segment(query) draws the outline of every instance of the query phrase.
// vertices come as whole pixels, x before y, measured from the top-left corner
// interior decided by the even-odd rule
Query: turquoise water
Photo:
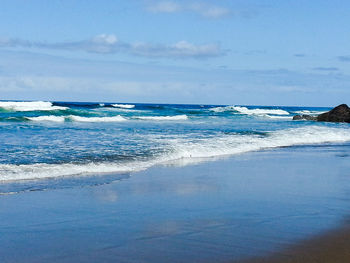
[[[62,185],[66,187],[84,184],[107,183],[112,180],[117,180],[132,172],[144,170],[156,165],[175,163],[183,165],[212,158],[281,147],[310,144],[325,145],[332,143],[345,143],[350,141],[350,124],[321,123],[306,121],[292,121],[293,115],[303,113],[316,115],[328,110],[329,108],[241,106],[233,105],[183,105],[161,104],[84,103],[64,102],[18,102],[0,101],[0,193],[14,193],[34,189],[45,189],[51,185]],[[90,176],[105,175],[98,179]]]

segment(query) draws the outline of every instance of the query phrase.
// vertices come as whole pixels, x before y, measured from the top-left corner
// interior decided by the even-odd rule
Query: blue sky
[[[218,104],[283,105],[331,106],[341,103],[350,103],[350,1],[286,0],[282,1],[262,0],[222,1],[176,0],[131,0],[127,1],[57,0],[45,1],[2,0],[0,11],[0,85],[1,99],[136,102]]]

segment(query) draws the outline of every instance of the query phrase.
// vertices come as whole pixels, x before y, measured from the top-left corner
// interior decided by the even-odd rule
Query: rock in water
[[[342,104],[334,108],[330,111],[319,115],[317,117],[317,121],[334,122],[345,122],[350,123],[350,109],[346,104]]]
[[[303,114],[301,115],[297,115],[293,116],[293,120],[313,120],[313,121],[317,120],[317,117],[309,115]]]

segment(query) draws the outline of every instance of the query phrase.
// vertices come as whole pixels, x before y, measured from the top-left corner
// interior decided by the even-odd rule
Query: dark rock
[[[345,122],[350,123],[350,109],[346,104],[342,104],[332,109],[331,111],[318,115],[317,120],[317,121],[334,122]]]
[[[303,114],[301,115],[297,115],[293,116],[293,120],[310,120],[314,121],[317,120],[317,117],[309,115]]]

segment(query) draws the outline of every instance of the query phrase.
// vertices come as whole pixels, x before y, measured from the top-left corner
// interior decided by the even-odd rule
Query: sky
[[[341,103],[350,103],[350,1],[340,0],[329,1],[323,0],[182,0],[49,0],[1,0],[0,13],[0,100],[27,100],[170,103],[244,105],[329,106],[334,106]]]

